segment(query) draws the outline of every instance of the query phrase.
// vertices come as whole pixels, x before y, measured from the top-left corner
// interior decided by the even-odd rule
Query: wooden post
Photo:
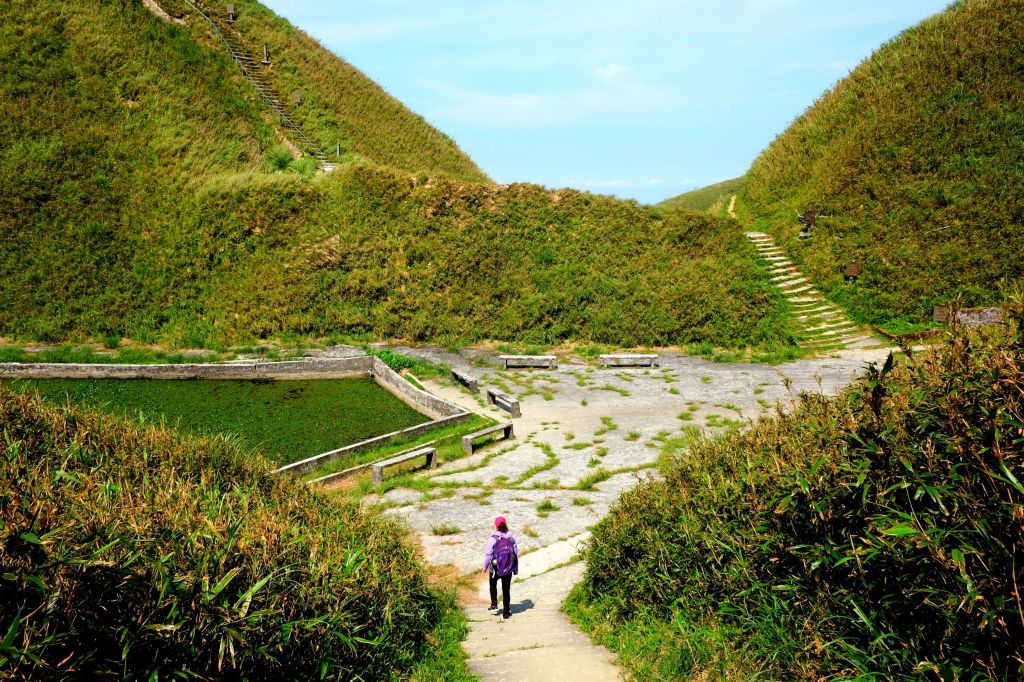
[[[233,3],[227,3],[226,7],[228,16],[228,20],[231,24],[235,22],[235,7]]]
[[[300,93],[297,91],[292,92],[293,103],[297,106],[301,105],[302,101]]]
[[[341,149],[340,144],[337,144],[336,147],[336,154],[339,160],[340,160],[341,153]]]
[[[262,62],[264,65],[268,65],[271,63],[269,57],[269,53],[267,44],[263,44],[263,52],[264,54]]]

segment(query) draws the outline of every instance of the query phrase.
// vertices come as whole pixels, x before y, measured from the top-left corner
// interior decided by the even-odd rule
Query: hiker
[[[489,574],[490,603],[488,610],[493,613],[498,613],[497,594],[497,585],[499,578],[502,584],[503,606],[501,616],[503,620],[510,618],[510,588],[512,575],[518,574],[518,550],[515,538],[508,530],[506,519],[502,516],[498,516],[494,522],[496,530],[488,539],[483,570]]]

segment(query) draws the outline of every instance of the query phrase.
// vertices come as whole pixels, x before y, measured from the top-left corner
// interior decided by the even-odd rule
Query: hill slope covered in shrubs
[[[26,396],[0,389],[0,581],[0,677],[15,679],[213,679],[319,679],[374,680],[401,677],[434,654],[426,638],[452,607],[450,598],[429,588],[414,551],[394,524],[314,494],[304,483],[270,475],[267,461],[226,441],[185,438],[164,427],[150,427],[95,413],[48,407]]]
[[[896,329],[929,320],[934,307],[962,294],[969,304],[991,304],[1001,300],[1007,285],[1024,277],[1024,177],[1024,54],[1019,41],[1024,32],[1024,4],[1019,0],[960,0],[945,11],[908,30],[878,50],[808,109],[753,162],[740,197],[740,216],[751,221],[753,228],[769,232],[813,280],[861,319]],[[797,214],[809,210],[821,214],[812,239],[798,240]],[[863,274],[853,288],[843,287],[842,267],[853,260],[863,264]]]
[[[160,21],[138,1],[41,3],[16,0],[0,9],[0,110],[7,125],[0,131],[0,335],[25,340],[132,339],[178,346],[219,346],[275,336],[348,338],[355,334],[453,343],[488,338],[524,342],[597,341],[623,345],[709,342],[722,346],[790,344],[778,298],[735,223],[682,214],[669,217],[636,204],[572,191],[552,192],[530,185],[494,186],[457,148],[361,75],[253,1],[236,2],[240,30],[255,43],[270,42],[278,90],[304,95],[296,117],[325,148],[340,134],[351,153],[336,172],[318,175],[304,162],[277,164],[281,142],[268,113],[206,24],[176,0],[161,0],[169,12],[186,18],[186,28]]]
[[[805,395],[797,409],[760,423],[747,432],[670,449],[664,480],[645,484],[626,494],[594,531],[586,557],[586,578],[573,597],[572,612],[600,639],[618,650],[641,680],[762,676],[773,679],[1019,679],[1024,672],[1024,622],[1019,584],[1024,549],[1024,319],[1018,305],[1016,332],[986,340],[955,333],[947,345],[903,364],[887,361],[836,399]]]

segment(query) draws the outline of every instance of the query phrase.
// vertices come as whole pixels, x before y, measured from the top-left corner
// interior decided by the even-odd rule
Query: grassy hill
[[[664,479],[628,491],[593,532],[584,581],[571,599],[573,615],[597,638],[615,648],[638,679],[975,679],[1012,680],[1024,674],[1024,621],[1018,583],[1024,555],[1024,401],[1024,313],[1016,303],[1016,333],[987,341],[956,334],[947,346],[909,363],[877,366],[838,399],[804,396],[796,410],[762,422],[748,431],[708,441],[696,438],[674,440],[665,451]]]
[[[687,192],[659,203],[657,207],[664,210],[680,209],[701,212],[709,212],[721,215],[727,215],[727,210],[731,197],[739,192],[745,185],[745,175],[737,178],[731,179]]]
[[[835,299],[865,321],[897,325],[929,320],[933,306],[962,293],[970,305],[999,302],[1006,287],[1024,275],[1024,178],[1019,169],[1024,165],[1024,57],[1019,38],[1024,32],[1024,7],[1019,0],[961,0],[940,14],[908,30],[878,50],[814,104],[754,161],[740,197],[741,217],[750,219],[754,227],[771,233],[805,271]],[[823,216],[812,240],[798,241],[797,212],[816,210]],[[864,274],[852,289],[842,287],[841,267],[852,260],[863,264]]]
[[[7,679],[331,679],[364,680],[406,679],[439,663],[433,635],[447,633],[454,614],[453,597],[430,588],[412,547],[392,523],[313,493],[305,483],[269,474],[269,462],[222,439],[202,440],[92,412],[55,408],[0,387],[0,429],[5,434],[0,457],[0,630],[0,677]]]
[[[135,1],[111,4],[80,0],[47,4],[16,0],[0,9],[0,110],[7,125],[0,132],[0,335],[31,340],[129,337],[180,346],[212,346],[272,336],[366,335],[452,342],[485,338],[554,343],[568,338],[628,345],[707,341],[724,346],[789,343],[778,300],[734,223],[697,216],[665,216],[636,204],[569,191],[551,192],[527,185],[493,186],[454,145],[350,67],[254,2],[237,2],[240,29],[256,49],[270,43],[278,91],[304,95],[295,117],[324,148],[340,136],[349,156],[334,174],[314,174],[308,164],[289,162],[271,118],[211,30],[180,2],[165,0],[166,10],[187,20],[185,28],[162,21]]]

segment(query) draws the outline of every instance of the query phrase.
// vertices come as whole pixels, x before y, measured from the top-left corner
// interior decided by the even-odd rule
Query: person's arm
[[[493,535],[489,537],[487,542],[483,570],[484,572],[488,571],[493,557],[493,550],[495,542],[494,536]]]

